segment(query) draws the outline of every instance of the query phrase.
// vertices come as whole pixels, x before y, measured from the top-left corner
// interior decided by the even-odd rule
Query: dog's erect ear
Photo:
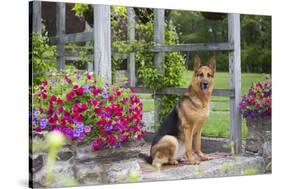
[[[196,54],[194,60],[194,71],[196,71],[200,68],[201,64],[201,60],[198,54]]]
[[[209,65],[208,65],[211,70],[212,68],[213,72],[216,72],[216,59],[214,55],[209,61]]]

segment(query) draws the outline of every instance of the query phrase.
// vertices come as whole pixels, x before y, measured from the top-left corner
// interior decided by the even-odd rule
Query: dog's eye
[[[198,77],[204,77],[204,74],[202,73],[197,74]]]
[[[213,77],[212,74],[208,73],[207,75],[208,79],[209,77]]]

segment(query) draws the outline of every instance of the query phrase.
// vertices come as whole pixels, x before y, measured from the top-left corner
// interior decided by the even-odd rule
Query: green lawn
[[[248,90],[252,83],[264,79],[267,74],[251,73],[242,73],[241,83],[242,93],[243,94],[245,94]],[[229,73],[223,72],[217,72],[215,76],[215,88],[218,88],[225,89],[229,88]],[[186,71],[184,75],[184,79],[186,82],[183,86],[183,87],[189,85],[191,80],[192,74],[192,72],[190,71]]]
[[[225,97],[212,97],[212,101],[211,105],[212,109],[211,113],[207,122],[203,129],[203,136],[222,137],[228,137],[230,134],[230,127],[229,104],[229,98]],[[252,83],[261,80],[265,78],[266,74],[246,73],[242,73],[241,84],[242,94],[248,93],[247,92]],[[215,78],[215,88],[225,89],[229,88],[229,74],[225,72],[217,72]],[[144,111],[146,112],[153,111],[154,107],[154,103],[150,100],[152,95],[144,94],[140,94],[141,99],[142,98],[144,106]],[[184,75],[184,79],[186,82],[182,87],[188,86],[191,80],[192,75],[192,71],[186,71]],[[242,135],[243,137],[247,136],[247,130],[245,120],[242,120]]]

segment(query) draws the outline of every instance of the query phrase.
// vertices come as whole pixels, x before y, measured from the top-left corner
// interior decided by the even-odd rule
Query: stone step
[[[165,165],[160,171],[146,171],[142,173],[142,181],[161,181],[185,179],[205,178],[214,177],[239,176],[245,175],[260,174],[264,174],[264,161],[262,157],[258,156],[253,156],[237,155],[239,156],[234,156],[211,160],[202,162],[198,165],[169,166],[169,168],[164,169]]]

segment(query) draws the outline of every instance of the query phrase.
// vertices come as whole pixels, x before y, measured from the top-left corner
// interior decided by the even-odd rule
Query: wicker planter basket
[[[272,147],[271,136],[272,132],[271,127],[271,117],[267,117],[265,118],[261,118],[255,119],[247,118],[248,136],[246,140],[246,144],[245,149],[247,153],[250,153],[259,155],[263,157],[265,162],[267,172],[271,172],[271,167]]]
[[[226,13],[220,13],[206,12],[201,12],[201,13],[206,19],[211,20],[222,20],[226,17]]]

